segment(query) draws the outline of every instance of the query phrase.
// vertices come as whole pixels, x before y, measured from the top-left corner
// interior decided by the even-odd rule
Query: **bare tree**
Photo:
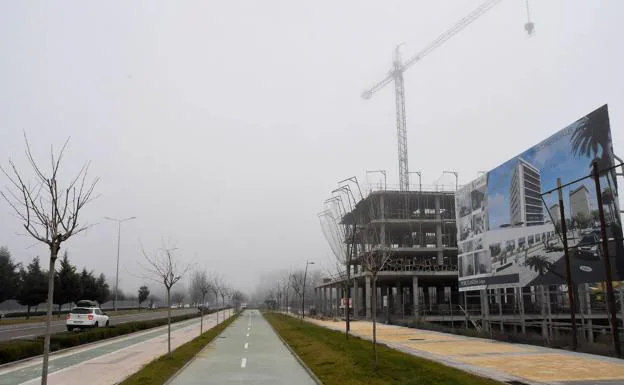
[[[304,271],[297,270],[289,274],[290,286],[293,290],[295,294],[299,299],[298,303],[301,303],[301,315],[303,319],[304,306],[303,301],[303,292],[305,284],[304,282],[305,276]]]
[[[375,367],[378,363],[376,336],[376,321],[377,299],[377,289],[376,284],[378,273],[382,271],[392,256],[389,246],[382,242],[382,238],[381,229],[371,225],[362,229],[361,233],[366,244],[360,259],[361,268],[371,276],[372,292],[372,309],[373,337],[373,348]],[[370,216],[374,217],[373,199],[370,199]]]
[[[224,288],[223,280],[222,280],[221,276],[215,273],[213,273],[211,279],[210,279],[212,291],[215,297],[216,310],[217,318],[217,324],[219,324],[219,304],[218,300],[220,295],[221,295]]]
[[[163,247],[151,256],[149,256],[142,247],[143,254],[148,263],[146,270],[150,274],[146,277],[165,286],[167,298],[168,337],[168,354],[171,355],[171,289],[186,273],[189,269],[191,265],[186,265],[182,267],[176,262],[174,254],[175,248],[167,248],[163,243]]]
[[[352,259],[355,252],[355,240],[356,226],[354,218],[351,225],[343,221],[343,217],[346,213],[341,208],[342,200],[338,195],[325,201],[326,209],[320,213],[318,215],[323,233],[334,255],[336,264],[335,273],[329,275],[335,275],[342,284],[347,297],[344,309],[345,323],[345,338],[348,339],[350,328],[350,300]],[[353,211],[353,207],[349,196],[346,197],[351,211]]]
[[[192,299],[195,303],[199,303],[200,313],[201,313],[200,320],[200,335],[203,334],[203,318],[205,306],[206,296],[208,293],[212,291],[212,283],[209,281],[208,276],[205,270],[198,270],[194,272],[191,282],[191,293]]]
[[[50,170],[45,170],[40,167],[33,157],[29,142],[24,134],[26,146],[26,156],[34,173],[35,182],[31,184],[18,169],[16,165],[9,159],[9,169],[0,168],[11,184],[5,191],[0,191],[0,195],[4,198],[14,211],[17,217],[23,222],[23,226],[28,234],[39,242],[46,244],[50,251],[48,274],[48,292],[46,326],[42,371],[42,384],[47,385],[48,365],[50,346],[50,330],[53,304],[55,265],[62,244],[74,235],[86,230],[88,226],[79,224],[79,216],[83,207],[92,200],[95,187],[99,178],[87,183],[87,176],[90,163],[85,163],[74,178],[64,187],[59,187],[59,173],[61,164],[69,139],[65,142],[57,156],[51,148]]]
[[[389,249],[385,247],[379,247],[378,249],[369,251],[363,254],[361,261],[362,268],[371,275],[372,293],[372,312],[373,334],[373,345],[375,365],[378,363],[376,337],[376,320],[377,298],[377,291],[376,282],[378,273],[384,268],[391,256]]]

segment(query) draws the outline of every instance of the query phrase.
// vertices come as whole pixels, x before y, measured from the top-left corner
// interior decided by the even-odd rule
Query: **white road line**
[[[246,366],[247,360],[246,358],[242,358],[241,364],[241,368],[245,368]]]
[[[13,337],[10,337],[9,340],[12,340],[21,339],[33,337],[36,335],[33,334],[29,334],[31,335],[25,335]]]
[[[249,337],[250,333],[248,333],[247,332],[246,337]]]
[[[246,351],[248,348],[248,343],[245,343],[244,348]]]

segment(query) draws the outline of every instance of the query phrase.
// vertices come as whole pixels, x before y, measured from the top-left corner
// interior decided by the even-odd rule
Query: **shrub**
[[[51,351],[56,351],[62,349],[78,346],[87,343],[94,342],[166,325],[167,318],[158,319],[143,321],[130,322],[104,328],[87,329],[80,332],[64,332],[52,334],[50,343]],[[43,345],[44,337],[40,336],[32,340],[16,340],[0,342],[0,364],[2,364],[40,355],[43,353]],[[198,317],[198,314],[189,314],[171,317],[171,323],[178,322]]]

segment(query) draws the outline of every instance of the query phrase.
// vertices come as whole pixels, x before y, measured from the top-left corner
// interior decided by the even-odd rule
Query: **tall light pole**
[[[458,172],[454,171],[443,171],[443,174],[451,174],[455,176],[456,182],[456,192],[458,189]]]
[[[119,267],[120,253],[120,243],[121,223],[132,220],[137,218],[133,216],[134,217],[130,217],[122,219],[113,218],[109,217],[105,217],[105,219],[117,222],[118,226],[117,255],[116,271],[115,292],[114,296],[113,305],[115,311],[117,310],[118,290]]]
[[[386,171],[384,170],[369,170],[371,171],[366,171],[367,176],[369,174],[376,173],[380,173],[383,175],[384,179],[384,190],[387,190],[387,178]]]
[[[307,274],[308,265],[314,264],[314,262],[312,261],[306,261],[306,265],[304,275],[303,285],[302,296],[302,319],[304,318],[305,312],[305,290]]]
[[[422,174],[421,171],[415,171],[411,172],[408,172],[408,174],[414,174],[418,175],[419,185],[419,191],[422,192],[422,187],[421,178]]]

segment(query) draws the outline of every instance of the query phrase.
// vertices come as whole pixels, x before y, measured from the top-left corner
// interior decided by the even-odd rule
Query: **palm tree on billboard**
[[[611,168],[606,176],[608,187],[604,190],[613,191],[613,186],[616,182],[616,171],[613,167],[613,158],[610,134],[610,127],[608,114],[606,105],[580,119],[573,133],[571,142],[572,150],[576,157],[586,157],[594,159],[598,162],[599,170],[603,170]],[[619,216],[613,214],[618,212],[615,201],[612,199],[604,202],[610,212],[610,216],[619,227]]]

